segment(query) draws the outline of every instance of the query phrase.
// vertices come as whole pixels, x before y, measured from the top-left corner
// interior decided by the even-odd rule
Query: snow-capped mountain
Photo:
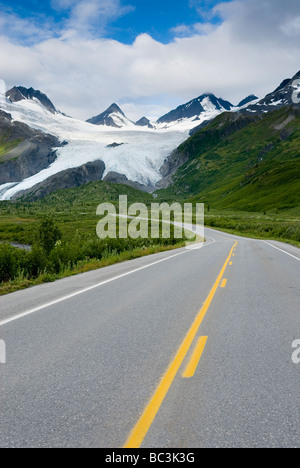
[[[261,113],[273,111],[284,105],[299,104],[300,72],[291,80],[286,80],[272,93],[261,99],[253,95],[247,97],[236,106],[211,94],[205,94],[178,107],[154,122],[144,117],[135,123],[129,120],[117,104],[113,104],[104,112],[86,122],[69,117],[57,111],[54,105],[46,95],[32,88],[16,87],[6,92],[5,83],[0,80],[0,142],[10,147],[7,151],[1,147],[0,160],[2,177],[0,181],[0,200],[9,199],[29,190],[34,192],[37,186],[39,193],[47,193],[56,187],[65,188],[70,184],[74,184],[77,179],[87,181],[87,171],[94,177],[93,173],[95,166],[102,179],[111,180],[110,173],[114,180],[126,180],[154,188],[156,184],[161,178],[161,169],[166,159],[181,143],[187,139],[191,130],[196,131],[198,127],[224,112],[242,112]],[[38,150],[46,134],[41,163],[36,159],[41,157]],[[47,181],[52,183],[44,190]],[[60,181],[56,174],[63,174]]]
[[[214,94],[208,93],[209,94],[204,94],[176,108],[158,119],[155,126],[158,128],[188,129],[190,132],[197,129],[202,124],[209,121],[218,115],[224,112],[237,111],[242,107],[258,99],[256,96],[252,95],[247,97],[236,106],[229,102],[221,98],[217,98]]]
[[[203,113],[213,113],[223,111],[230,111],[234,107],[231,103],[220,98],[216,98],[213,94],[204,94],[196,98],[181,106],[158,119],[157,123],[169,123],[179,121],[183,119],[199,119]]]
[[[151,123],[151,121],[147,118],[145,116],[143,117],[135,123],[136,126],[145,127],[149,127],[147,128],[153,129],[154,127]]]
[[[43,106],[52,113],[56,113],[57,112],[53,104],[47,96],[39,91],[32,88],[26,88],[21,86],[19,87],[14,87],[5,93],[7,98],[13,103],[19,102],[23,100],[35,100]]]
[[[181,128],[190,130],[198,126],[203,122],[211,119],[223,112],[232,110],[235,107],[229,102],[217,97],[212,94],[204,94],[178,107],[167,114],[159,118],[157,122],[157,128]]]
[[[255,113],[265,113],[275,111],[275,110],[287,105],[299,105],[297,99],[300,93],[300,71],[291,79],[287,79],[282,82],[278,88],[274,91],[266,96],[262,99],[258,100],[244,109],[244,112]]]
[[[199,126],[202,122],[210,120],[220,113],[227,111],[234,111],[259,98],[252,95],[243,100],[237,107],[229,102],[217,97],[212,94],[205,94],[180,106],[161,117],[155,122],[151,122],[147,117],[143,117],[135,123],[128,119],[117,104],[113,104],[105,111],[97,116],[86,121],[95,125],[100,125],[108,127],[121,128],[131,128],[135,126],[152,129],[163,130],[169,129],[187,131]]]
[[[100,125],[117,128],[125,128],[123,127],[132,128],[135,124],[127,118],[123,112],[117,104],[113,103],[110,107],[100,114],[87,120],[87,122],[96,125],[100,126]]]
[[[240,102],[237,107],[240,108],[244,107],[255,101],[258,101],[259,99],[258,97],[252,94],[247,97]]]
[[[156,183],[161,177],[159,170],[167,156],[188,137],[188,131],[167,129],[159,130],[137,126],[131,122],[120,128],[103,125],[95,125],[68,117],[58,112],[54,113],[47,109],[39,99],[25,97],[15,102],[6,95],[4,82],[0,80],[0,138],[5,135],[1,131],[1,119],[9,120],[13,123],[17,122],[36,131],[56,137],[58,142],[55,147],[49,149],[56,159],[51,161],[49,165],[36,173],[20,181],[19,178],[4,180],[0,186],[0,200],[9,199],[24,191],[33,190],[37,185],[41,193],[41,183],[45,183],[53,176],[64,171],[82,167],[91,162],[102,161],[105,166],[102,179],[112,172],[126,176],[129,181],[137,182],[148,187],[154,187]],[[7,155],[1,153],[0,161],[2,171],[11,169],[14,161],[4,161]],[[70,177],[64,174],[65,179],[70,180]],[[21,143],[15,140],[16,147]]]

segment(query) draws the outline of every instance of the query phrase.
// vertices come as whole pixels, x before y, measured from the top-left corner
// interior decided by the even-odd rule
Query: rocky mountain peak
[[[267,95],[256,103],[248,106],[243,112],[262,113],[271,112],[281,108],[288,105],[296,105],[300,106],[300,101],[298,102],[300,95],[300,71],[291,79],[285,79],[274,91]]]
[[[10,101],[14,103],[19,102],[23,100],[32,100],[37,99],[46,109],[52,113],[56,113],[55,107],[46,94],[32,88],[27,88],[20,86],[18,87],[16,86],[6,92],[6,96]]]
[[[133,124],[127,118],[124,113],[116,103],[114,103],[100,114],[87,120],[87,122],[96,125],[103,125],[111,127],[120,128]]]
[[[205,113],[217,113],[221,111],[227,111],[231,110],[234,106],[229,102],[217,97],[213,94],[207,93],[198,97],[179,107],[158,119],[158,123],[169,123],[180,120],[185,119],[198,118]]]
[[[137,126],[144,127],[153,128],[153,126],[148,118],[144,117],[143,117],[134,124]]]

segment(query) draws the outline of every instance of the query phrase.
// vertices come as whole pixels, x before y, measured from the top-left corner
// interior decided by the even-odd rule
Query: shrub
[[[41,223],[38,230],[37,235],[37,240],[38,244],[42,247],[44,251],[48,254],[53,250],[57,242],[61,239],[62,235],[59,229],[55,224],[53,219],[50,217],[46,217]]]
[[[8,281],[12,279],[16,276],[17,272],[18,265],[16,249],[12,247],[8,244],[0,244],[0,282],[4,282]]]
[[[34,278],[38,276],[46,269],[47,263],[47,258],[43,249],[38,245],[34,245],[31,251],[27,253],[26,258],[26,262],[24,266],[24,271],[30,278]]]

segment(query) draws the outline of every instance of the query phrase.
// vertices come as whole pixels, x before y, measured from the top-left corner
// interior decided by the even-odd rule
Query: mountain
[[[1,167],[0,176],[0,198],[1,196],[1,185],[6,184],[15,184],[49,167],[55,161],[57,156],[56,151],[62,145],[57,138],[53,136],[33,129],[22,123],[13,121],[11,115],[0,110],[0,163]]]
[[[136,126],[145,127],[152,129],[155,127],[151,124],[151,123],[149,119],[145,117],[143,117],[135,123]]]
[[[297,105],[297,102],[295,100],[300,92],[300,71],[291,79],[287,79],[282,82],[278,88],[277,88],[271,93],[265,96],[264,98],[253,104],[251,104],[243,111],[249,113],[265,113],[274,111],[288,105]]]
[[[212,94],[203,94],[197,98],[192,100],[185,104],[180,106],[163,116],[158,119],[157,123],[162,124],[168,124],[181,121],[187,119],[191,121],[196,122],[200,120],[206,120],[210,116],[217,115],[218,113],[231,110],[234,107],[231,103],[220,98],[216,98],[216,96]]]
[[[204,94],[186,103],[171,111],[167,114],[157,120],[157,128],[190,129],[190,136],[205,126],[214,118],[221,113],[229,111],[237,111],[249,106],[246,106],[254,101],[258,101],[258,97],[252,94],[245,98],[236,107],[228,101],[218,98],[214,94],[208,93],[210,94]]]
[[[252,94],[253,95],[250,95],[244,99],[239,103],[237,107],[239,108],[247,105],[248,104],[252,103],[251,102],[259,100],[260,99],[256,96]]]
[[[268,137],[257,154],[269,154],[269,146],[281,142],[283,154],[287,151],[285,145],[292,143],[291,127],[298,119],[293,109],[300,105],[287,106],[297,99],[297,93],[300,81],[300,72],[291,80],[286,80],[272,93],[260,100],[253,95],[247,97],[236,107],[229,102],[210,94],[205,94],[181,106],[162,117],[155,124],[145,117],[134,123],[129,120],[117,104],[113,104],[104,112],[86,122],[74,119],[56,111],[54,106],[46,95],[31,88],[15,87],[6,93],[4,82],[0,81],[0,138],[0,200],[10,199],[39,186],[36,193],[41,194],[62,186],[59,179],[63,179],[63,185],[86,182],[93,179],[91,163],[96,163],[98,177],[141,185],[146,190],[153,190],[157,183],[162,187],[166,187],[173,183],[175,177],[175,194],[198,195],[204,188],[197,183],[197,177],[203,177],[195,167],[192,176],[193,186],[187,181],[182,188],[178,179],[184,180],[182,168],[188,167],[195,154],[207,151],[214,152],[216,146],[223,144],[221,151],[222,168],[231,161],[230,154],[226,152],[227,139],[236,138],[246,138],[246,132],[256,125],[261,127]],[[277,130],[269,134],[261,122],[273,111],[288,108],[292,109],[287,116],[287,120],[276,124]],[[209,167],[216,170],[209,174],[203,173],[208,181],[213,173],[212,186],[219,173],[218,159],[219,148],[212,158]],[[250,155],[252,146],[256,144],[261,136],[257,128],[257,134],[253,131],[253,140],[249,139],[247,146]],[[181,145],[188,139],[190,130],[193,129],[192,146],[184,152]],[[221,129],[212,131],[216,123]]]
[[[98,126],[102,125],[110,127],[118,128],[129,127],[133,127],[134,125],[125,115],[117,104],[113,103],[111,106],[102,113],[92,118],[87,120],[87,122]]]
[[[169,187],[157,192],[164,198],[180,197],[184,200],[203,202],[209,204],[211,208],[253,211],[261,211],[280,209],[284,210],[293,209],[300,206],[300,106],[290,104],[272,112],[262,114],[227,112],[220,115],[182,144],[165,163],[162,169],[163,179],[157,187]],[[171,172],[179,159],[184,163],[175,173]]]
[[[50,112],[54,114],[56,110],[53,104],[47,96],[39,91],[32,88],[27,88],[19,86],[20,87],[14,87],[6,92],[6,97],[13,103],[19,102],[23,100],[36,100],[42,105]]]
[[[165,158],[181,143],[188,137],[188,131],[169,131],[166,137],[166,131],[137,126],[126,118],[120,108],[115,105],[108,112],[118,127],[112,127],[105,125],[95,125],[71,118],[59,112],[54,113],[47,109],[36,97],[29,99],[19,90],[6,94],[5,83],[0,79],[0,128],[3,124],[3,132],[0,136],[0,157],[1,161],[0,186],[0,200],[10,199],[21,193],[44,183],[52,190],[60,186],[59,178],[63,171],[79,168],[100,161],[105,165],[102,179],[110,173],[118,174],[123,181],[125,176],[130,183],[138,183],[145,190],[153,190],[157,181],[161,178],[159,170]],[[75,172],[63,175],[64,183],[73,183],[76,178],[84,183],[90,178],[94,181],[90,169],[86,177],[86,172],[78,178]],[[41,185],[36,193],[41,194],[46,193]],[[8,127],[14,130],[6,135]],[[23,129],[20,135],[16,132],[19,128]],[[49,184],[44,181],[52,178]]]
[[[58,190],[78,187],[94,181],[100,181],[102,178],[106,167],[102,161],[96,161],[85,164],[79,167],[67,169],[51,176],[50,177],[29,189],[17,193],[12,199],[20,199],[33,201],[45,197]]]
[[[130,186],[139,190],[146,192],[153,192],[153,188],[147,187],[137,182],[130,181],[124,174],[121,174],[111,171],[104,177],[103,181],[115,184],[120,184]]]

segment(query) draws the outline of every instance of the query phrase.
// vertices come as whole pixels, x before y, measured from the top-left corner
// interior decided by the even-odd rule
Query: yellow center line
[[[236,242],[232,248],[228,257],[217,279],[202,308],[199,312],[178,350],[176,355],[161,380],[155,392],[129,436],[123,448],[139,448],[143,441],[156,416],[165,397],[177,373],[183,362],[208,310],[218,288],[227,266],[231,258],[234,249],[238,242]]]
[[[183,378],[191,378],[193,377],[195,373],[204,350],[208,337],[200,337],[198,341],[195,349],[190,361],[187,366],[183,374]]]
[[[227,283],[227,279],[223,279],[222,284],[221,282],[221,287],[224,288],[225,288]]]

